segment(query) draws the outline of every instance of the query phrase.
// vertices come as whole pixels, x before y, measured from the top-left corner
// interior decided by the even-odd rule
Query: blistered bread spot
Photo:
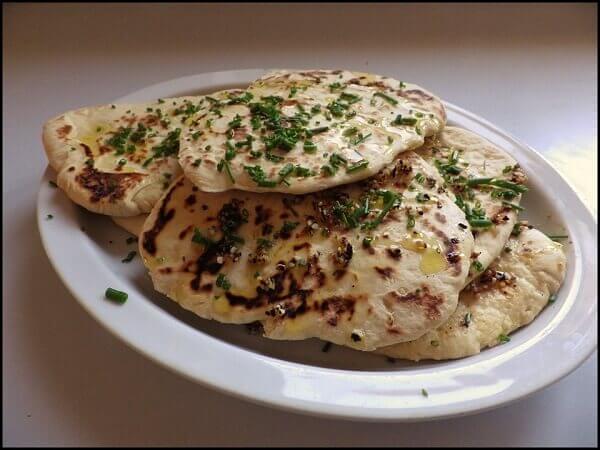
[[[74,180],[91,193],[90,201],[94,203],[106,199],[110,202],[114,202],[122,198],[126,192],[142,181],[146,174],[130,173],[112,173],[102,172],[90,167],[86,167]]]
[[[394,273],[396,271],[391,267],[386,267],[384,268],[376,266],[375,265],[374,269],[382,278],[386,279],[390,279]]]
[[[492,289],[503,289],[509,287],[514,287],[516,283],[516,277],[513,275],[507,272],[488,268],[477,278],[470,283],[465,289],[474,293],[480,293],[488,291]]]
[[[351,295],[345,296],[335,296],[324,299],[321,303],[315,301],[315,309],[319,310],[327,324],[331,326],[336,326],[343,316],[347,315],[347,320],[351,320],[355,310],[355,306],[357,299]]]
[[[72,130],[72,126],[67,124],[57,129],[56,132],[58,138],[61,139],[65,138],[70,132]]]
[[[164,228],[170,220],[172,220],[175,215],[175,210],[172,208],[168,208],[170,199],[177,188],[181,187],[184,183],[183,178],[176,183],[173,184],[170,190],[166,195],[157,214],[156,219],[151,229],[143,233],[142,240],[142,246],[150,255],[156,255],[157,250],[156,239],[159,234]]]
[[[401,295],[394,291],[390,292],[384,297],[384,301],[388,302],[395,301],[393,302],[413,304],[423,309],[428,319],[433,320],[437,320],[441,315],[439,307],[444,303],[443,297],[430,294],[428,287],[423,287],[405,295]]]

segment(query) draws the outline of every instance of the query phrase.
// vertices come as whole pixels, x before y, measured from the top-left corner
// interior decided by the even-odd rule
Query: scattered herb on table
[[[125,303],[128,297],[128,294],[122,291],[117,290],[110,287],[106,289],[105,294],[105,298],[106,298],[114,302],[121,304]]]
[[[135,251],[130,251],[127,256],[123,259],[120,261],[123,263],[127,263],[131,262],[136,255],[138,253]]]

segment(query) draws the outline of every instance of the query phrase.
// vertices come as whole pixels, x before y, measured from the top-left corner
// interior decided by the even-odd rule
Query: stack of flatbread
[[[57,172],[57,185],[76,203],[93,212],[105,214],[139,238],[139,251],[156,290],[201,317],[234,324],[260,323],[267,339],[294,340],[316,337],[332,343],[411,360],[461,358],[506,341],[511,332],[535,319],[564,280],[566,260],[560,244],[518,219],[521,198],[527,191],[527,176],[511,156],[483,138],[467,130],[447,125],[442,100],[419,86],[377,75],[339,70],[272,71],[243,89],[228,90],[201,96],[160,99],[152,103],[106,105],[70,111],[45,123],[43,141],[50,164]]]

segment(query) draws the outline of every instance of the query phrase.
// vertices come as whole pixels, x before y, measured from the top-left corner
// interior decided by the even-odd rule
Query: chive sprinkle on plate
[[[126,257],[121,260],[122,263],[127,263],[131,262],[136,255],[138,253],[135,251],[130,251]]]
[[[120,304],[124,304],[128,298],[128,294],[122,291],[117,290],[109,287],[105,292],[105,298]]]

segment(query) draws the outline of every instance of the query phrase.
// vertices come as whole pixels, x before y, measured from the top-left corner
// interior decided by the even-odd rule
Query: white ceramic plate
[[[126,265],[120,261],[135,245],[125,245],[127,234],[115,226],[109,218],[90,213],[72,203],[60,190],[50,187],[48,181],[56,175],[48,168],[42,180],[38,198],[38,225],[48,257],[65,284],[83,307],[114,334],[153,360],[189,378],[222,391],[260,403],[305,413],[360,420],[381,421],[418,420],[467,414],[496,407],[526,396],[558,380],[575,369],[593,352],[597,344],[597,226],[594,219],[570,186],[539,154],[484,120],[451,104],[446,104],[449,122],[480,134],[512,154],[524,168],[530,179],[530,190],[525,196],[526,218],[546,232],[569,235],[567,277],[555,303],[547,307],[533,323],[514,333],[510,342],[465,359],[447,362],[391,363],[382,357],[334,346],[326,353],[321,351],[323,343],[315,339],[297,342],[271,341],[248,333],[244,326],[222,324],[200,319],[154,291],[139,258]],[[263,74],[265,70],[246,70],[202,74],[173,80],[143,89],[113,102],[135,102],[165,97],[205,93],[245,85]],[[105,300],[103,294],[108,286],[128,292],[130,298],[122,307]],[[422,396],[421,389],[427,389],[428,397]]]

